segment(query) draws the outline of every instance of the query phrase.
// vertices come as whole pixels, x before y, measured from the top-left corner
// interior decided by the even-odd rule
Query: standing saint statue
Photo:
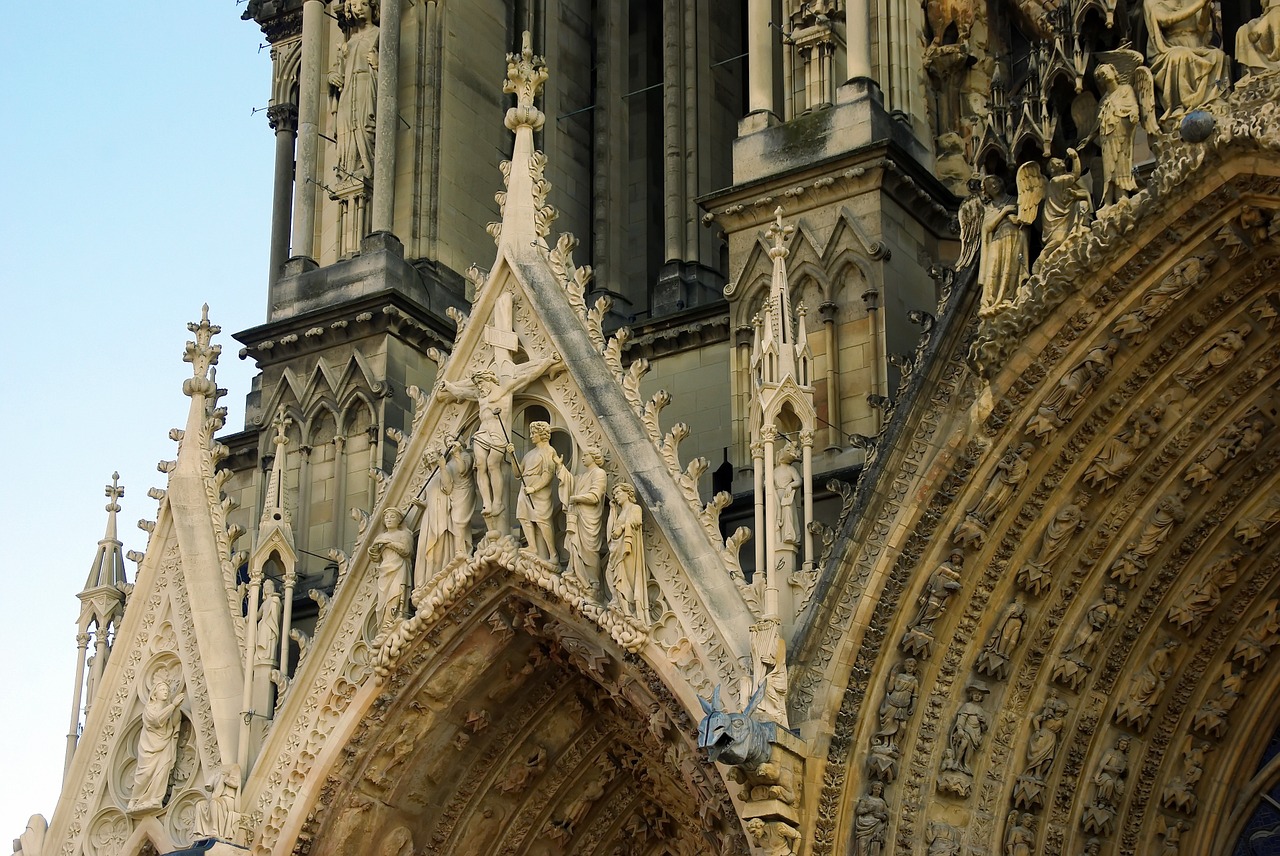
[[[554,532],[552,519],[554,495],[552,485],[556,470],[556,452],[550,447],[551,425],[544,421],[534,421],[529,424],[530,438],[534,445],[524,456],[522,463],[516,515],[523,531],[528,548],[544,561],[552,561],[556,558]]]
[[[277,661],[280,640],[282,603],[273,581],[269,578],[263,582],[261,610],[257,625],[255,641],[255,665],[274,665]]]
[[[859,856],[883,856],[889,816],[888,806],[883,797],[883,785],[879,782],[872,782],[870,792],[859,799],[855,810],[854,831],[854,855]]]
[[[609,535],[607,577],[615,598],[626,612],[635,616],[646,628],[650,623],[647,586],[647,572],[643,547],[643,513],[636,501],[634,488],[630,484],[620,483],[613,488],[613,504],[608,522]]]
[[[456,553],[452,543],[452,532],[449,503],[450,497],[446,490],[447,477],[440,450],[430,447],[424,455],[425,465],[430,474],[422,490],[421,498],[413,500],[413,504],[421,506],[422,510],[416,557],[414,561],[412,585],[416,589],[426,584],[436,576]]]
[[[1029,275],[1029,242],[1027,228],[1017,217],[1018,207],[1016,200],[1006,193],[1004,181],[998,176],[991,175],[983,178],[982,187],[985,205],[981,229],[981,247],[978,282],[983,289],[980,316],[991,316],[1010,306],[1017,292]]]
[[[181,722],[180,707],[186,695],[181,692],[173,693],[167,680],[157,678],[142,712],[142,728],[139,738],[133,788],[128,806],[129,813],[153,811],[161,808],[168,794],[171,774],[177,759]]]
[[[346,0],[343,6],[344,17],[348,23],[345,40],[339,45],[336,60],[329,76],[329,83],[333,94],[337,159],[334,170],[339,182],[368,180],[372,175],[377,95],[379,28],[374,21],[375,12],[371,0]]]
[[[1086,227],[1093,212],[1092,201],[1089,191],[1081,182],[1082,168],[1080,159],[1075,149],[1067,149],[1070,165],[1059,157],[1049,160],[1049,177],[1047,181],[1043,212],[1044,230],[1042,255],[1046,255],[1065,242],[1072,233]]]
[[[568,555],[568,572],[596,597],[600,594],[601,550],[603,546],[603,515],[607,493],[607,476],[602,467],[603,459],[598,449],[588,448],[582,451],[582,465],[578,474],[571,474],[561,460],[557,459],[561,500],[566,510],[565,548]]]
[[[780,544],[798,547],[801,540],[800,510],[798,500],[803,482],[795,463],[799,457],[792,443],[787,443],[779,453],[773,475],[777,501],[777,522]]]
[[[448,497],[449,522],[455,556],[468,556],[472,551],[471,532],[471,523],[475,508],[474,458],[462,441],[454,440],[449,446],[447,459],[440,473],[442,488]]]
[[[377,605],[379,627],[385,626],[400,608],[405,582],[409,578],[410,562],[413,555],[413,536],[403,525],[404,514],[398,509],[393,507],[385,510],[383,516],[384,530],[376,536],[367,551],[376,566],[378,598]]]
[[[443,380],[437,398],[448,401],[476,401],[478,409],[478,426],[471,438],[482,512],[490,533],[500,533],[506,508],[506,485],[503,467],[507,454],[514,454],[507,427],[511,423],[512,397],[516,391],[525,387],[561,361],[558,354],[548,358],[528,361],[518,365],[505,360],[495,362],[491,368],[475,372],[467,382],[459,383]]]

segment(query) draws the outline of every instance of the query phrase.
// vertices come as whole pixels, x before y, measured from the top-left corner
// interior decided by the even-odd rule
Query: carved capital
[[[283,103],[269,106],[266,111],[269,124],[272,130],[279,132],[284,131],[295,132],[297,128],[298,114],[298,107],[292,103]]]

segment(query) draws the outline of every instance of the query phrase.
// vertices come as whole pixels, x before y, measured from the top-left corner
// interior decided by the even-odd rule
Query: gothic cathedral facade
[[[275,180],[266,320],[234,337],[258,367],[242,431],[226,431],[214,372],[221,350],[215,308],[190,325],[187,419],[131,582],[115,529],[116,504],[83,593],[64,791],[50,819],[36,816],[14,847],[21,856],[120,856],[250,849],[254,856],[704,856],[1280,854],[1280,615],[1280,3],[1275,0],[660,0],[249,0],[245,13],[271,44]]]

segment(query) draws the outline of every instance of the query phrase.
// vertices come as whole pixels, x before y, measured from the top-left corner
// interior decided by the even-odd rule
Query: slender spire
[[[119,473],[115,472],[112,476],[113,482],[105,487],[105,492],[108,502],[104,509],[109,513],[104,537],[98,542],[98,548],[85,585],[85,592],[104,587],[117,587],[126,583],[126,577],[122,544],[117,537],[117,515],[121,508],[117,501],[125,495],[124,487],[119,484]]]
[[[293,420],[286,415],[284,408],[280,407],[272,422],[276,432],[273,442],[275,446],[271,472],[269,476],[260,525],[264,528],[273,522],[289,522],[288,513],[284,506],[283,483],[284,447],[289,443],[286,433]]]
[[[545,155],[534,149],[533,134],[544,126],[546,116],[533,104],[548,76],[544,58],[533,54],[531,33],[524,31],[521,52],[506,55],[508,66],[504,92],[516,95],[517,104],[506,112],[505,124],[515,135],[512,159],[501,164],[507,190],[496,195],[503,217],[501,223],[491,223],[487,229],[499,245],[508,244],[520,249],[530,244],[545,245],[545,238],[557,213],[553,207],[544,203],[552,185],[544,177]]]

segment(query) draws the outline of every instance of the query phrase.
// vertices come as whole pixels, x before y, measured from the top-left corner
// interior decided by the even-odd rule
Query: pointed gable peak
[[[521,52],[507,55],[507,78],[504,84],[504,92],[516,95],[517,104],[506,112],[505,124],[515,135],[512,158],[501,165],[506,190],[495,195],[502,212],[502,222],[489,224],[488,230],[501,250],[505,246],[517,248],[530,244],[544,246],[551,222],[557,217],[556,209],[544,203],[552,186],[544,177],[546,156],[534,148],[533,134],[544,126],[546,116],[533,104],[548,76],[545,59],[532,53],[531,33],[524,31]]]

